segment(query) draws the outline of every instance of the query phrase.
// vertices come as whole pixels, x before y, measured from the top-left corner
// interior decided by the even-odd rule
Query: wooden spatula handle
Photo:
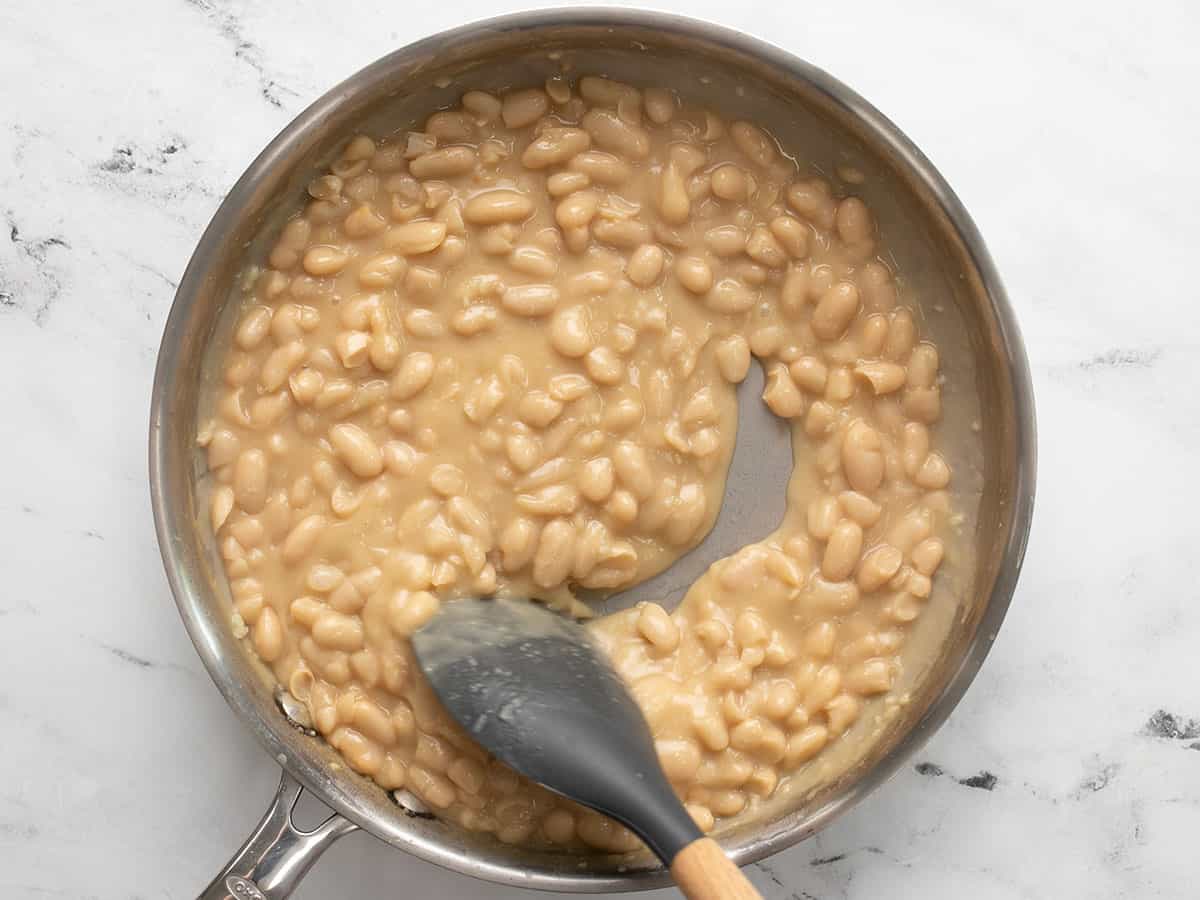
[[[761,894],[757,890],[725,854],[717,843],[709,838],[701,838],[689,844],[675,856],[670,868],[672,876],[688,900],[762,900]]]

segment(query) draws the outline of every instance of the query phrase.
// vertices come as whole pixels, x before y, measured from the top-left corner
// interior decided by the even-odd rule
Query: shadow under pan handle
[[[299,831],[292,822],[292,812],[303,790],[302,786],[285,771],[271,805],[254,831],[225,868],[199,896],[197,900],[286,900],[303,877],[326,849],[339,838],[357,829],[356,825],[335,813],[312,831]]]

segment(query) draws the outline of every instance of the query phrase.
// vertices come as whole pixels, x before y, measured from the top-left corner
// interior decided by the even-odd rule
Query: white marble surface
[[[1194,898],[1200,823],[1200,572],[1197,462],[1200,458],[1200,298],[1195,271],[1200,199],[1200,67],[1194,45],[1200,10],[1194,2],[860,2],[809,4],[699,0],[667,5],[764,35],[837,74],[897,120],[942,169],[977,219],[1005,276],[1028,340],[1039,402],[1041,474],[1035,530],[1018,596],[992,655],[960,708],[910,769],[817,838],[750,870],[768,900],[858,898]],[[0,898],[190,898],[241,840],[274,789],[276,767],[238,724],[202,670],[170,602],[153,535],[146,482],[146,422],[154,354],[176,282],[206,220],[249,159],[305,104],[353,70],[418,36],[506,9],[502,4],[198,0],[8,0],[0,5],[0,731]],[[332,848],[297,894],[299,898],[528,897],[441,871],[357,833]]]

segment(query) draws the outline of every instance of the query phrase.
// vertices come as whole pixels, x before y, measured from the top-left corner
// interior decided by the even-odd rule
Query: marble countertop
[[[958,710],[911,767],[819,836],[748,871],[768,900],[1195,897],[1200,807],[1200,523],[1200,401],[1200,297],[1197,276],[1200,120],[1199,5],[1153,0],[1135,11],[1114,2],[793,4],[791,2],[658,2],[767,37],[839,76],[890,115],[935,161],[972,211],[1005,277],[1028,341],[1040,410],[1040,481],[1035,527],[1017,597],[991,656]],[[0,760],[0,897],[123,900],[193,897],[244,837],[274,790],[277,769],[219,698],[186,637],[170,600],[151,525],[146,472],[147,409],[157,344],[178,278],[209,215],[254,154],[310,100],[361,66],[413,38],[506,9],[488,0],[421,7],[370,0],[263,2],[244,0],[9,0],[0,6]],[[297,898],[533,897],[447,873],[356,833],[334,846],[297,892]]]

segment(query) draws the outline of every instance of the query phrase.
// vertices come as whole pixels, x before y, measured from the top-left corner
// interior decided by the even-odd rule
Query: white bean
[[[384,234],[383,243],[386,248],[406,256],[423,254],[437,249],[446,237],[447,229],[444,223],[426,220],[416,221],[390,227]]]
[[[644,129],[621,119],[616,113],[606,109],[595,108],[588,111],[583,117],[582,125],[599,147],[633,159],[643,159],[649,155],[650,145],[649,136]]]
[[[527,284],[506,288],[501,296],[501,305],[508,311],[514,314],[527,317],[538,317],[546,315],[553,311],[559,300],[558,288],[551,284]]]
[[[882,482],[884,474],[884,460],[881,441],[878,432],[863,420],[859,419],[853,422],[847,430],[843,439],[841,451],[842,462],[847,478],[854,490],[868,495],[877,489]]]
[[[383,454],[369,434],[357,425],[344,423],[334,426],[329,433],[330,442],[338,456],[352,472],[362,478],[371,478],[380,474],[384,468]]]
[[[588,150],[591,144],[591,136],[588,132],[578,128],[563,127],[547,129],[528,145],[522,155],[522,163],[526,168],[539,169],[562,164],[579,154]]]
[[[625,271],[630,279],[636,286],[647,287],[657,281],[663,269],[665,258],[662,249],[653,244],[643,244],[633,251]]]
[[[502,98],[501,116],[505,126],[510,129],[517,130],[532,124],[546,114],[549,109],[549,99],[545,92],[538,87],[506,93]]]
[[[431,354],[421,351],[408,353],[401,362],[398,370],[391,383],[391,396],[398,400],[407,400],[422,391],[432,380],[434,369],[434,360]]]
[[[505,223],[522,222],[533,213],[533,202],[526,194],[510,189],[494,189],[477,194],[468,201],[463,210],[463,216],[466,222],[473,225],[495,225]]]
[[[543,528],[533,560],[533,582],[543,588],[550,588],[561,584],[570,572],[574,559],[574,549],[576,534],[574,526],[566,519],[553,519]]]
[[[613,460],[616,473],[621,482],[628,487],[638,499],[646,500],[654,493],[655,479],[650,467],[645,451],[641,445],[628,441],[620,441],[614,450]]]
[[[569,358],[580,358],[592,350],[594,344],[590,331],[588,308],[583,304],[567,307],[556,312],[550,323],[549,336],[551,345],[557,352]]]

